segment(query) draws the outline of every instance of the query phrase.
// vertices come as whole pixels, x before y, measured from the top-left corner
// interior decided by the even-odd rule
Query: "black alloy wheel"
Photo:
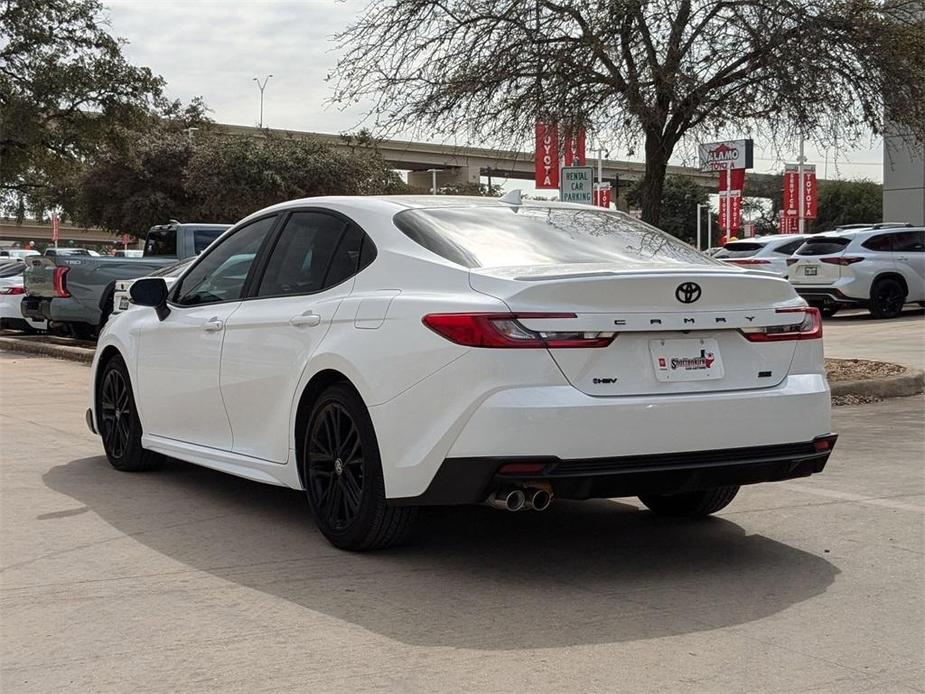
[[[96,410],[97,424],[107,458],[113,467],[121,471],[141,471],[154,468],[163,458],[157,453],[143,449],[141,445],[142,430],[127,369],[121,356],[112,356],[101,368],[96,394]]]
[[[129,445],[132,410],[128,386],[124,377],[119,369],[111,368],[105,373],[101,387],[100,410],[101,420],[100,424],[101,434],[107,454],[117,458],[123,458]]]
[[[357,426],[342,404],[331,401],[316,413],[308,440],[308,483],[313,504],[326,525],[333,530],[340,532],[350,526],[357,516],[364,493],[363,448]]]
[[[871,291],[870,313],[876,318],[892,318],[897,316],[901,313],[906,300],[906,293],[902,285],[896,279],[886,278],[877,281]]]
[[[370,415],[361,397],[350,384],[343,382],[328,387],[315,401],[304,435],[302,450],[302,479],[316,525],[331,544],[341,549],[357,551],[385,548],[401,542],[410,530],[418,511],[414,507],[392,506],[387,502],[378,442]]]

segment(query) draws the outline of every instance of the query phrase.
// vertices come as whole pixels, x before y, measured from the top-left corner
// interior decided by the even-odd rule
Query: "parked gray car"
[[[146,276],[159,269],[200,253],[230,226],[221,224],[188,224],[173,223],[152,227],[147,234],[143,258],[75,256],[28,257],[25,275],[25,297],[22,303],[23,317],[48,320],[50,326],[63,328],[72,335],[80,337],[91,337],[101,328],[111,314],[113,293],[116,281]]]

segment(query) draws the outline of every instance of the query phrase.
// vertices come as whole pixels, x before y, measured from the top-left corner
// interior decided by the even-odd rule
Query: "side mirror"
[[[163,278],[154,277],[139,279],[132,283],[130,287],[130,297],[136,305],[154,307],[158,317],[162,321],[171,313],[167,305],[168,288]]]

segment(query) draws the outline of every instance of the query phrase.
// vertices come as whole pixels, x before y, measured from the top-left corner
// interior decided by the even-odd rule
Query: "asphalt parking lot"
[[[925,608],[922,583],[925,540],[925,437],[921,396],[835,410],[840,443],[822,476],[748,488],[715,519],[694,523],[656,519],[631,500],[556,504],[545,514],[507,514],[480,507],[430,510],[407,548],[355,556],[334,550],[315,529],[301,495],[173,461],[155,473],[125,474],[111,469],[83,422],[88,368],[75,363],[0,353],[0,558],[2,569],[0,688],[4,692],[102,691],[479,691],[866,692],[922,691],[925,680]],[[921,317],[905,329],[915,359]],[[748,426],[747,421],[718,423],[717,436],[725,426]]]

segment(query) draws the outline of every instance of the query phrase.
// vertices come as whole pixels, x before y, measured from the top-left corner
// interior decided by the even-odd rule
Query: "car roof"
[[[894,226],[888,227],[841,230],[836,230],[823,232],[811,235],[807,238],[825,237],[823,238],[849,238],[864,237],[887,233],[903,233],[911,231],[924,231],[925,227],[921,226]]]

